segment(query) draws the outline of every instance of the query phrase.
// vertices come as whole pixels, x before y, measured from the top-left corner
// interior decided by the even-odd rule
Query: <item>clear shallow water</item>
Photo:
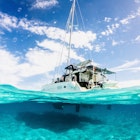
[[[139,90],[140,92],[140,87],[135,87],[116,90],[103,90],[103,92],[98,90],[94,93],[88,93],[84,94],[78,93],[74,96],[70,93],[55,95],[49,95],[53,93],[49,93],[38,91],[21,90],[11,86],[7,85],[1,85],[0,88],[0,139],[3,140],[78,140],[76,139],[85,140],[140,140],[140,106],[139,102],[140,98]],[[70,103],[72,104],[64,104],[63,110],[58,110],[53,107],[52,103],[56,102]],[[82,103],[79,113],[75,111],[75,104],[79,104]],[[83,103],[88,102],[86,105]]]
[[[140,86],[128,88],[112,89],[96,89],[92,91],[88,91],[80,93],[81,92],[77,92],[73,93],[72,92],[62,93],[58,91],[58,93],[52,93],[40,91],[22,90],[10,85],[0,85],[0,103],[5,103],[20,102],[27,101],[46,102],[60,102],[67,103],[86,104],[139,104],[140,102]]]

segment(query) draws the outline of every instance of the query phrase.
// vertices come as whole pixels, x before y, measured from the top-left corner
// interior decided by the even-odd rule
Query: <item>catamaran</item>
[[[69,38],[69,43],[68,56],[67,65],[65,68],[65,73],[60,77],[55,80],[51,83],[44,86],[42,90],[44,91],[57,93],[72,92],[83,92],[92,90],[96,89],[111,88],[116,88],[117,81],[112,81],[107,78],[108,76],[106,75],[115,74],[115,72],[113,72],[105,68],[101,68],[93,65],[91,60],[87,60],[76,65],[70,64],[70,53],[72,37],[73,26],[75,11],[76,0],[73,0],[73,1],[69,16],[67,23],[68,24]]]

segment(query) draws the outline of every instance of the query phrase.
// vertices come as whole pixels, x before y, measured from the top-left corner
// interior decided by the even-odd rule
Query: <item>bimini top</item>
[[[95,72],[99,72],[105,74],[114,74],[116,73],[105,68],[100,68],[96,66],[92,65],[89,64],[93,61],[89,60],[85,60],[87,61],[80,62],[80,63],[76,65],[72,65],[72,64],[66,67],[65,69],[67,70],[71,70],[74,72],[72,73],[82,72],[86,70],[87,69],[91,70]]]

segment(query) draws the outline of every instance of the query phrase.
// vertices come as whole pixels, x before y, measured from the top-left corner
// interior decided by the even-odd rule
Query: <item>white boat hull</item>
[[[82,87],[75,81],[71,81],[69,82],[62,82],[49,84],[45,85],[42,89],[42,91],[57,93],[72,92],[82,92],[91,90],[96,89],[102,89],[100,86],[93,86],[92,88],[88,89],[84,87]],[[110,83],[106,83],[104,87],[103,88],[103,89],[105,88],[109,89],[107,88],[114,89],[112,88],[117,88],[117,84],[116,83],[112,83],[108,82]]]
[[[42,90],[44,91],[51,92],[59,93],[59,92],[63,93],[64,92],[76,92],[81,91],[81,88],[77,82],[72,82],[74,81],[70,82],[62,82],[49,84],[44,86]]]

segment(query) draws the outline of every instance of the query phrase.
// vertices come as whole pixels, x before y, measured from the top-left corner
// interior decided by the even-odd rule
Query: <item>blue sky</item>
[[[65,65],[67,54],[67,35],[65,29],[66,23],[72,2],[72,0],[26,0],[22,1],[16,0],[1,0],[0,3],[0,84],[11,84],[21,88],[36,89],[50,81],[53,77],[59,63],[61,53],[63,47],[63,56],[60,64]],[[89,0],[78,0],[84,22],[85,28],[81,25],[82,21],[80,18],[76,18],[74,25],[74,30],[72,38],[71,63],[77,63],[86,59],[93,59],[94,64],[104,68],[108,68],[116,72],[117,72],[117,80],[122,82],[122,81],[133,84],[134,83],[140,84],[140,0]],[[77,17],[80,17],[80,15],[77,10]]]

